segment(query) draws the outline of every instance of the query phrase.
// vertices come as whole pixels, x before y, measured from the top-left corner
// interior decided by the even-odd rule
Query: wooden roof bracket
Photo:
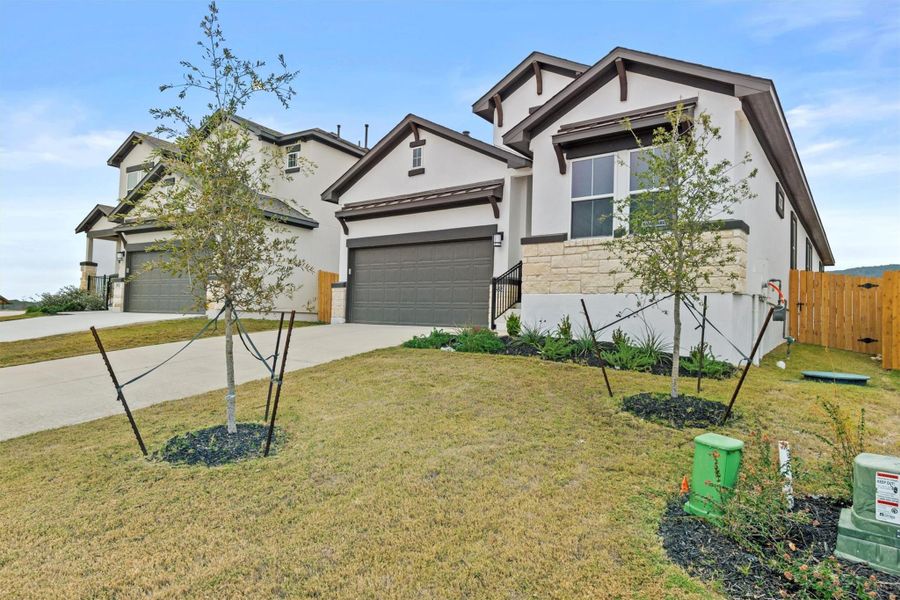
[[[566,174],[566,163],[563,151],[559,143],[554,143],[553,146],[556,156],[558,162],[559,172],[562,176]]]
[[[614,60],[618,76],[620,89],[620,101],[627,101],[627,80],[625,64],[622,58],[617,58]]]
[[[492,207],[493,213],[495,219],[499,219],[500,215],[500,211],[498,203],[498,198],[493,194],[487,197]]]
[[[343,231],[345,235],[349,235],[349,231],[347,223],[345,218],[339,217],[338,218],[338,219],[341,225]]]
[[[492,98],[497,114],[497,126],[502,128],[503,124],[503,119],[502,102],[499,92],[492,97]]]
[[[420,134],[418,125],[413,121],[411,121],[410,124],[411,130],[414,137],[414,142],[419,142],[420,140]]]
[[[537,60],[532,63],[532,66],[536,80],[536,87],[537,95],[542,95],[542,73],[540,64]]]

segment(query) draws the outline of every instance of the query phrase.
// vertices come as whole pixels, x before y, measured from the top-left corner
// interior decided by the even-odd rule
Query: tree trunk
[[[233,316],[231,302],[227,299],[224,313],[225,321],[225,350],[226,372],[227,387],[226,404],[227,428],[228,433],[237,433],[236,420],[236,402],[234,368],[233,335]]]
[[[674,327],[672,351],[671,392],[671,398],[678,398],[678,379],[680,367],[681,315],[681,294],[676,292],[674,296],[674,307],[673,311]]]

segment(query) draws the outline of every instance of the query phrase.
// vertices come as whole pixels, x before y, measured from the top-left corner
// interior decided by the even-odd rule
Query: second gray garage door
[[[157,268],[142,273],[134,279],[125,283],[125,310],[129,312],[192,313],[201,312],[194,305],[190,279],[186,277],[177,277],[161,269]],[[138,274],[151,261],[160,258],[161,254],[138,251],[128,252],[128,261],[129,275]]]
[[[473,240],[353,249],[350,256],[349,321],[363,323],[457,326],[486,325],[488,321],[490,288],[493,266],[493,246],[490,239]]]

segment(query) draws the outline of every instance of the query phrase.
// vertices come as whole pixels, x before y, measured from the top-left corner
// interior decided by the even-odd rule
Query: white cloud
[[[87,126],[88,118],[84,111],[70,103],[48,99],[32,102],[23,102],[16,104],[0,100],[0,169],[7,171],[20,171],[46,164],[73,167],[94,167],[104,164],[106,160],[125,139],[129,132],[105,128],[93,129]]]
[[[833,92],[824,97],[821,102],[801,104],[787,111],[787,118],[792,129],[822,129],[830,127],[842,127],[855,123],[868,123],[900,116],[900,99],[894,94],[887,94],[882,90],[859,90]]]
[[[864,16],[866,12],[863,4],[846,2],[839,3],[833,2],[819,2],[814,4],[807,2],[772,2],[768,3],[753,4],[753,13],[748,20],[752,33],[760,38],[769,39],[795,31],[820,26],[831,23],[842,22]]]

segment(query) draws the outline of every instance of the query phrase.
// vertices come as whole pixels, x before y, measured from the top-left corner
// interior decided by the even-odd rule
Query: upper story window
[[[126,171],[126,195],[130,193],[138,184],[144,177],[147,173],[141,168],[130,170]]]
[[[423,167],[423,147],[416,147],[412,149],[412,169]]]
[[[775,204],[776,212],[780,218],[784,219],[785,203],[785,197],[784,192],[780,184],[776,182]]]
[[[813,251],[811,242],[807,237],[805,247],[805,266],[807,271],[813,271]]]
[[[797,218],[795,213],[791,211],[790,222],[790,269],[797,269],[797,243],[798,239],[797,222]]]
[[[572,200],[571,219],[571,238],[611,236],[613,232],[613,208],[615,160],[614,154],[573,161],[571,165],[571,196]]]
[[[300,145],[296,144],[298,145],[288,146],[285,161],[285,169],[294,169],[299,168],[300,162]]]

